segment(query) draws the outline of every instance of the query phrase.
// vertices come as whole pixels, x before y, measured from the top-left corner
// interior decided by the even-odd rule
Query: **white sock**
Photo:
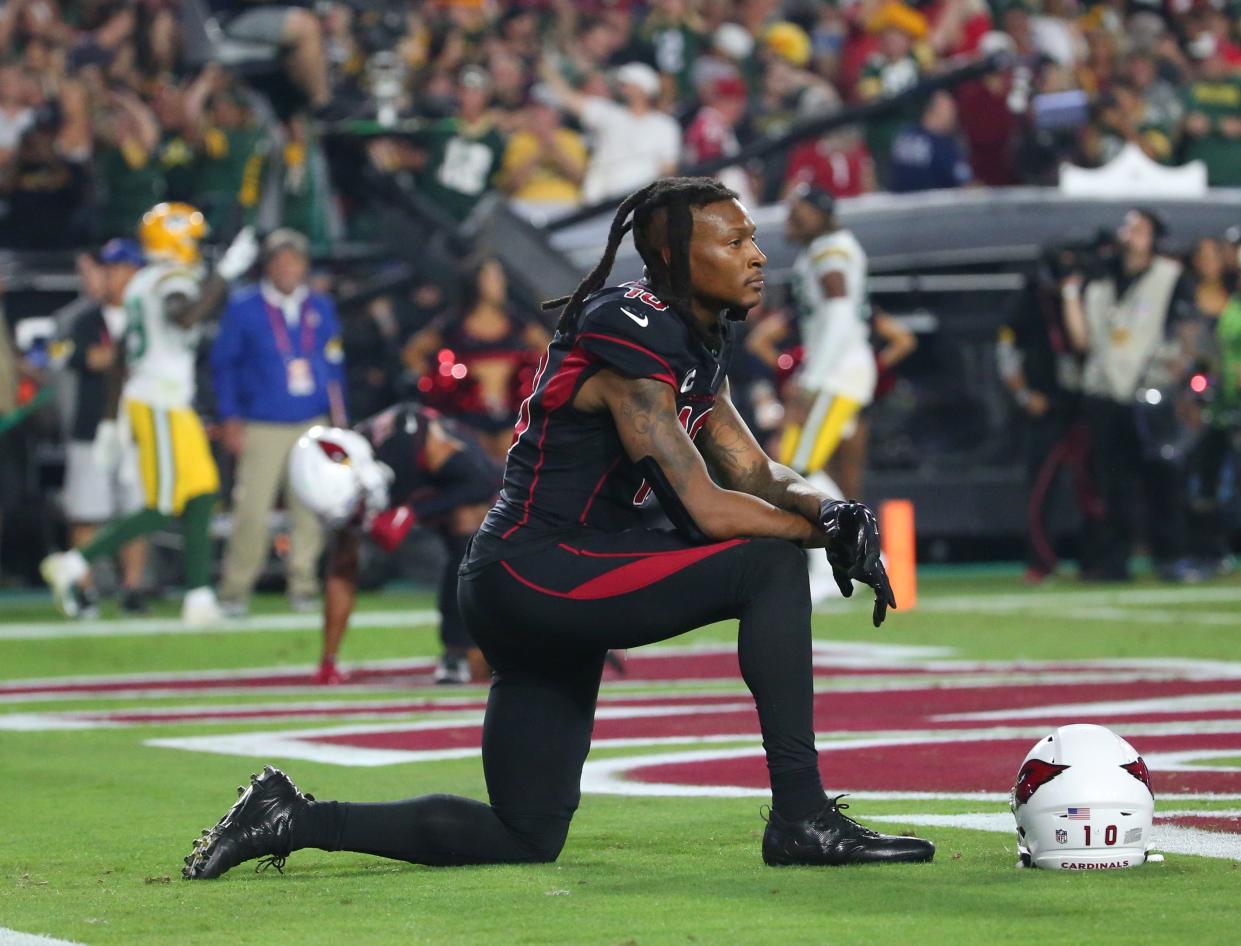
[[[62,563],[65,576],[69,584],[75,584],[79,582],[89,574],[90,568],[89,564],[77,549],[71,549],[63,554]]]
[[[201,586],[199,587],[187,590],[184,600],[184,605],[189,606],[205,603],[216,604],[216,597],[212,586]]]

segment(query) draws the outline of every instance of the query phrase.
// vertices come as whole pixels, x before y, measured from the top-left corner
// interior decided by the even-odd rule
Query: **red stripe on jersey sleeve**
[[[580,348],[574,347],[564,359],[554,375],[547,383],[542,399],[542,405],[545,411],[549,413],[565,405],[572,398],[577,381],[581,375],[596,359]]]
[[[623,338],[599,333],[583,333],[578,336],[579,339],[592,338],[627,347],[645,354],[665,370],[660,373],[653,373],[648,377],[666,383],[675,388],[677,384],[675,373],[669,363],[663,358],[649,349]]]

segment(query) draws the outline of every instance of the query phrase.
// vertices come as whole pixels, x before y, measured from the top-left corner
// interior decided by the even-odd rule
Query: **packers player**
[[[787,406],[788,421],[780,442],[780,461],[834,495],[839,493],[826,474],[825,467],[861,409],[872,401],[878,373],[869,339],[866,254],[852,233],[837,224],[833,195],[812,185],[803,183],[791,192],[786,229],[788,239],[805,247],[794,263],[794,289],[806,358],[794,380],[795,391]]]
[[[102,467],[113,467],[128,436],[136,443],[144,505],[143,510],[113,522],[82,547],[46,557],[40,570],[64,613],[74,617],[78,598],[76,588],[95,558],[109,556],[132,539],[164,526],[170,518],[180,520],[185,546],[185,594],[181,619],[190,625],[215,623],[221,616],[210,580],[210,520],[220,482],[201,421],[193,410],[195,354],[202,322],[216,313],[225,299],[230,282],[247,272],[257,256],[258,244],[252,229],[242,229],[209,275],[204,279],[198,244],[207,233],[203,213],[185,203],[161,203],[143,215],[138,234],[149,265],[120,275],[127,280],[123,296],[127,319],[125,343],[116,367],[110,402],[93,447]]]

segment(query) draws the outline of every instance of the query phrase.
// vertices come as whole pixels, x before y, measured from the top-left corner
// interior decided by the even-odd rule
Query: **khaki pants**
[[[244,601],[249,597],[267,556],[270,545],[268,520],[277,495],[287,482],[287,458],[298,437],[314,424],[328,424],[327,418],[317,418],[294,424],[246,422],[243,448],[238,460],[233,498],[232,528],[225,554],[220,591],[223,600]],[[291,525],[287,585],[289,595],[313,596],[318,593],[316,566],[323,544],[323,529],[315,515],[293,495],[292,490],[284,489]]]

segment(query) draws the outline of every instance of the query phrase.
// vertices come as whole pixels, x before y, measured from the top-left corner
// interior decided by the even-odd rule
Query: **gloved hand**
[[[118,422],[114,419],[103,419],[98,425],[92,444],[91,456],[94,463],[101,470],[110,472],[116,468],[120,461],[124,447]]]
[[[380,549],[390,553],[398,547],[408,533],[417,523],[417,518],[410,506],[400,506],[385,510],[374,517],[370,527],[370,537]]]
[[[887,608],[897,606],[880,554],[881,548],[877,522],[872,512],[862,503],[853,501],[823,500],[820,510],[820,520],[827,537],[825,549],[835,579],[844,597],[849,598],[853,592],[852,581],[856,579],[871,587],[876,594],[872,618],[875,627],[879,627],[886,616]]]
[[[225,281],[230,282],[244,275],[256,261],[259,253],[259,244],[253,227],[247,225],[239,231],[216,265],[216,272]]]

